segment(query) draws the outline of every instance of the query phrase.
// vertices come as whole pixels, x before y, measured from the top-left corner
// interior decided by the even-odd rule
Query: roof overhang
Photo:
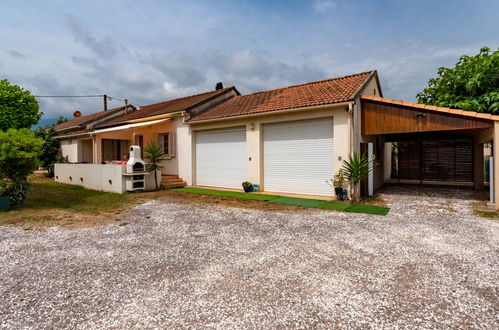
[[[361,127],[362,135],[398,134],[409,133],[457,131],[490,129],[499,117],[488,114],[484,114],[468,111],[412,103],[371,96],[361,96]]]
[[[162,118],[164,119],[153,120],[142,122],[134,123],[106,128],[95,130],[90,133],[92,134],[96,134],[108,132],[115,131],[125,130],[138,127],[154,125],[157,124],[171,120],[171,118]]]

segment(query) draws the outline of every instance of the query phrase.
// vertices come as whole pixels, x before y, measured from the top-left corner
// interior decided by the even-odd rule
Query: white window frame
[[[169,158],[175,157],[175,133],[173,132],[168,132],[159,134],[157,139],[163,153],[163,157],[171,157]],[[164,153],[165,148],[164,143],[164,136],[168,136],[168,153]]]

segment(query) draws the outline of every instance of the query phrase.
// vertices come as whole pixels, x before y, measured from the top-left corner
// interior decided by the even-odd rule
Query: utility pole
[[[124,111],[126,115],[128,112],[128,100],[126,99],[124,99],[125,105],[125,111]]]
[[[104,107],[104,111],[107,111],[108,110],[107,103],[108,96],[104,94],[103,97]]]

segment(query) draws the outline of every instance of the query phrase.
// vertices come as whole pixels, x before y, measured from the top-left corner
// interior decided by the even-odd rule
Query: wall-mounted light
[[[250,129],[253,130],[255,129],[256,125],[254,123],[250,123],[249,126]]]
[[[419,117],[425,118],[426,116],[426,114],[422,112],[418,112],[416,116]]]

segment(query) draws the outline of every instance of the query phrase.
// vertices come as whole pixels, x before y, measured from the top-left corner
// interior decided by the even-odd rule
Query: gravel
[[[44,231],[25,231],[11,227],[0,227],[0,328],[260,328],[497,328],[499,324],[499,222],[474,216],[470,208],[470,192],[457,190],[392,188],[381,194],[392,209],[387,217],[306,209],[292,212],[228,207],[220,203],[197,205],[165,200],[148,202],[133,209],[120,225],[79,229],[50,228]]]

